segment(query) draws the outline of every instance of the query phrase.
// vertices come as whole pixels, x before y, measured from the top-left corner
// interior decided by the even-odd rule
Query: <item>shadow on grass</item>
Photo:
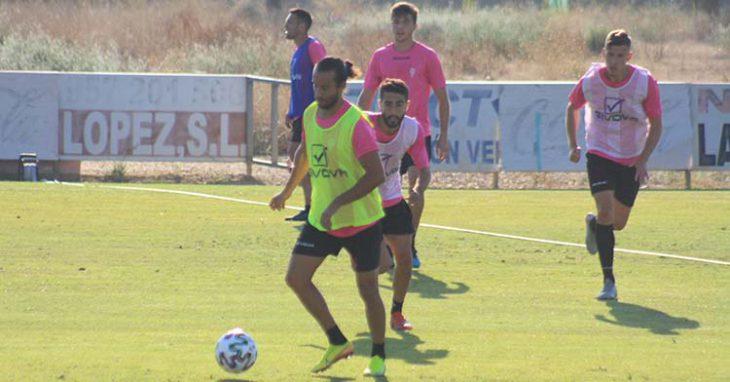
[[[253,382],[253,380],[243,379],[220,379],[216,381],[219,382]]]
[[[421,298],[436,299],[443,299],[447,298],[447,295],[460,294],[466,294],[471,288],[462,282],[453,282],[449,283],[433,278],[422,272],[415,271],[412,275],[408,292],[411,295],[415,294],[420,295]]]
[[[386,339],[386,359],[400,359],[409,364],[422,365],[431,365],[435,364],[437,360],[447,358],[449,351],[445,349],[430,349],[422,350],[418,349],[419,345],[425,344],[425,342],[415,335],[408,332],[398,332],[400,339]],[[352,341],[355,348],[355,354],[369,356],[371,353],[371,343],[369,333],[357,333],[357,339]]]
[[[326,380],[333,382],[340,382],[353,381],[357,380],[355,378],[343,377],[330,376],[322,375],[313,375],[312,378]]]
[[[696,329],[700,327],[700,322],[688,318],[680,317],[674,317],[666,313],[653,309],[634,304],[624,303],[617,301],[609,301],[605,304],[611,308],[610,313],[614,319],[612,319],[601,314],[594,316],[597,320],[608,323],[627,327],[647,329],[655,334],[664,335],[678,335],[680,329]]]

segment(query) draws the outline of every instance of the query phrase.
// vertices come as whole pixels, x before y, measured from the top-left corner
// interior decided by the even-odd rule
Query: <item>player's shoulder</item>
[[[435,49],[419,41],[415,41],[415,43],[414,48],[419,51],[427,55],[432,56],[438,56],[438,54]]]
[[[391,42],[375,50],[375,51],[372,56],[380,56],[392,53],[395,49],[394,48],[394,43]]]
[[[653,75],[649,69],[638,65],[633,64],[629,64],[636,72],[646,76],[647,77],[656,81]]]
[[[402,129],[406,131],[410,134],[414,134],[414,139],[420,129],[420,124],[415,118],[405,115],[401,123],[401,129]]]

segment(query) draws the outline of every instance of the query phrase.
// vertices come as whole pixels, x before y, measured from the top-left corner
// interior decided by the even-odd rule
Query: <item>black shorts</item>
[[[401,176],[407,173],[408,169],[415,164],[411,156],[407,152],[401,160],[400,174]],[[425,143],[428,159],[430,163],[432,156],[432,143],[431,136],[427,136],[425,139]]]
[[[372,226],[350,237],[340,238],[330,235],[325,232],[319,230],[308,223],[306,223],[294,247],[293,252],[295,254],[319,257],[325,257],[329,255],[337,256],[343,247],[350,253],[354,260],[356,271],[361,272],[371,271],[378,268],[380,255],[380,248],[382,240],[382,230],[381,223],[379,222]]]
[[[639,190],[640,183],[635,178],[636,168],[625,166],[600,156],[588,153],[586,154],[587,162],[587,170],[592,194],[607,190],[613,190],[615,199],[626,206],[631,207],[633,206]]]
[[[414,233],[411,210],[405,200],[401,200],[399,203],[391,207],[385,208],[385,216],[382,220],[382,231],[384,235],[408,235]]]
[[[292,121],[292,133],[290,141],[293,142],[300,143],[302,140],[302,127],[303,129],[302,122],[303,119],[304,118],[300,117]]]

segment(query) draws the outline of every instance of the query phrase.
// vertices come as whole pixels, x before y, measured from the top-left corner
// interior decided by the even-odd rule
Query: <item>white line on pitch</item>
[[[423,223],[419,226],[450,231],[467,233],[511,239],[547,244],[585,248],[585,245],[576,243],[544,239],[535,238],[468,229]],[[268,203],[247,200],[194,192],[164,189],[122,186],[99,186],[103,188],[107,188],[124,190],[143,191],[177,194],[207,198],[261,206],[268,206]],[[720,260],[708,259],[655,252],[619,248],[615,248],[615,252],[619,252],[649,256],[662,257],[706,263],[725,265],[730,265],[730,262]],[[298,207],[287,206],[288,209],[301,210],[303,208]]]

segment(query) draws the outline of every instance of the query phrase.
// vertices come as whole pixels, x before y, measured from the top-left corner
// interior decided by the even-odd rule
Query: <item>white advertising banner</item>
[[[719,170],[730,170],[730,84],[722,85],[695,85],[691,95],[695,135],[696,139],[693,146],[694,160],[694,169],[718,171]]]
[[[550,83],[548,84],[512,84],[506,86],[503,94],[500,115],[501,122],[502,166],[505,171],[585,171],[584,157],[578,164],[568,161],[569,149],[566,136],[565,121],[565,112],[569,94],[575,83]],[[661,84],[660,88],[663,110],[663,132],[661,140],[650,159],[648,168],[656,170],[675,170],[688,169],[690,165],[692,136],[690,113],[688,100],[690,88],[687,84]],[[580,126],[577,137],[579,146],[585,148],[585,130],[583,120],[584,108],[580,117]]]
[[[59,152],[61,159],[95,160],[99,159],[201,161],[240,161],[246,154],[245,119],[245,78],[238,76],[153,75],[142,74],[62,74],[60,78],[59,123]]]
[[[503,90],[503,86],[498,84],[467,82],[449,82],[447,87],[451,105],[451,113],[449,125],[449,138],[450,152],[448,158],[443,161],[437,161],[435,154],[435,145],[440,131],[437,99],[432,92],[429,103],[430,117],[432,128],[432,141],[434,148],[431,164],[434,171],[491,172],[499,170],[498,117],[500,109],[500,95]],[[347,99],[355,103],[362,88],[362,82],[355,82],[348,84],[346,95]],[[373,109],[377,111],[377,98],[373,104]]]
[[[58,160],[58,75],[49,73],[2,72],[0,76],[0,160],[18,160],[20,153],[27,152],[36,153],[41,160]]]

